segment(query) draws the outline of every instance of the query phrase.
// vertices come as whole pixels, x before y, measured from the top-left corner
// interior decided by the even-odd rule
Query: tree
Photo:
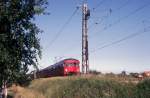
[[[33,21],[35,19],[35,15],[44,14],[45,12],[44,10],[46,9],[47,1],[45,0],[0,0],[0,86],[4,85],[9,82],[17,82],[16,80],[24,75],[28,72],[29,66],[32,66],[37,67],[38,62],[38,58],[42,57],[41,56],[41,49],[38,36],[37,35],[41,32],[42,32],[36,25]]]

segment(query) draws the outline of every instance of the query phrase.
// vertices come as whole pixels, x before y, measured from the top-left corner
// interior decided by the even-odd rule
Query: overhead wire
[[[144,5],[136,9],[127,15],[119,19],[113,23],[108,25],[108,26],[103,28],[102,31],[104,31],[108,29],[114,25],[118,24],[119,23],[123,20],[127,18],[141,10],[149,5],[150,4],[144,4]],[[100,49],[98,47],[99,50],[104,48],[107,47],[108,47],[112,45],[116,44],[125,40],[132,38],[133,35],[133,37],[139,35],[139,33],[136,34],[133,34],[126,37],[122,39],[115,41],[110,44],[107,44],[101,47]],[[123,5],[121,8],[121,6],[117,8],[117,10],[121,10],[120,9],[129,4],[129,0],[127,0]],[[102,0],[101,3],[103,3],[104,3],[104,0]],[[94,52],[93,50],[92,52]],[[100,6],[100,5],[99,4],[99,6]],[[97,8],[97,7],[96,6],[96,8]],[[90,36],[90,38],[91,38],[91,37]],[[103,1],[103,2],[102,2],[102,1]]]
[[[141,22],[139,22],[133,27],[137,27]],[[99,43],[97,46],[102,45],[102,43]],[[147,20],[145,18],[142,22],[143,24],[143,21]],[[106,42],[103,43],[105,45]],[[146,27],[145,25],[144,28]]]
[[[131,0],[127,0],[127,1],[117,8],[114,10],[119,10],[123,8],[125,6],[129,4],[130,2],[129,1]]]
[[[102,0],[96,5],[97,6],[93,8],[92,11],[96,10],[96,9],[102,5],[106,0]]]
[[[97,33],[102,32],[110,28],[119,23],[125,19],[131,16],[144,8],[150,5],[150,3],[147,3],[145,4],[131,12],[127,15],[123,17],[112,23],[108,25],[102,29],[101,30],[101,31],[94,33],[93,36],[89,37],[91,38],[94,37]]]
[[[91,11],[90,12],[90,13],[93,12],[99,7],[103,4],[104,4],[106,0],[102,0],[94,7],[93,7]],[[88,27],[91,28],[93,27],[93,24],[98,24],[98,22],[95,23],[95,22]],[[91,17],[90,16],[90,18],[91,18]]]
[[[54,38],[50,41],[46,48],[46,49],[52,45],[58,38],[66,27],[70,22],[75,14],[76,14],[79,8],[80,7],[76,7],[76,8],[72,14],[65,23],[59,30],[56,34]]]
[[[82,4],[82,0],[73,0],[77,6],[80,6]]]
[[[101,1],[96,5],[97,6],[92,9],[95,10],[104,3],[105,0],[101,0]],[[87,0],[83,0],[82,2],[87,2]],[[66,49],[69,50],[71,49]],[[79,1],[81,0],[77,0]],[[74,46],[73,44],[72,46]]]
[[[118,40],[112,42],[108,44],[104,45],[101,47],[99,47],[89,52],[89,54],[92,54],[103,49],[114,45],[122,42],[133,38],[142,34],[150,31],[150,26],[146,27],[148,28],[144,28],[144,30],[139,31],[128,35]],[[73,56],[77,56],[76,57],[80,54],[76,54]]]
[[[89,30],[93,30],[91,29],[93,26],[93,29],[95,24],[96,26],[99,25],[106,19],[110,16],[112,15],[110,14],[112,14],[118,10],[120,10],[126,6],[128,5],[130,0],[127,0],[127,1],[114,10],[113,11],[110,7],[109,11],[110,12],[106,15],[102,17],[98,17],[98,19],[102,18],[101,19],[98,23],[97,21],[93,23],[89,26]]]
[[[92,53],[93,53],[103,49],[111,46],[122,42],[129,39],[133,38],[143,33],[148,32],[150,31],[150,26],[146,28],[145,27],[143,31],[139,31],[135,33],[129,35],[118,40],[112,42],[108,44],[104,45],[101,47],[95,49],[89,52]]]
[[[110,27],[112,27],[113,25],[115,25],[121,22],[122,20],[128,18],[130,16],[141,10],[142,9],[145,8],[147,4],[144,5],[138,8],[127,15],[119,19],[116,21],[114,23],[110,24],[106,27],[103,28],[102,31],[104,31],[110,28]],[[128,4],[129,4],[129,0],[126,1],[123,5],[122,7],[121,6],[119,8],[116,9],[119,10]],[[100,3],[104,3],[104,0],[103,0],[99,3],[99,6],[100,6]],[[89,37],[89,38],[92,38],[92,37]],[[71,49],[68,49],[68,50],[71,50]],[[94,7],[97,8],[97,7]],[[74,46],[74,45],[73,45]],[[74,48],[74,47],[73,47]]]

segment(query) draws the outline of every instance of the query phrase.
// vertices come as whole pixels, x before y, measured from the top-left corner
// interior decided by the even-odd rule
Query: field
[[[12,86],[10,89],[13,93],[14,98],[150,98],[150,80],[148,79],[139,82],[138,79],[126,77],[118,77],[104,76],[94,75],[90,75],[86,76],[76,76],[64,77],[60,77],[46,78],[33,80],[28,87]]]

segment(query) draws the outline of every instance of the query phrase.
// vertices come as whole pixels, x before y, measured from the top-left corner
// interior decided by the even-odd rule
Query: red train
[[[71,58],[67,59],[65,59],[53,65],[49,66],[48,67],[38,71],[34,74],[34,78],[36,74],[36,78],[43,78],[57,76],[63,76],[72,75],[76,75],[80,73],[80,68],[79,64],[80,64],[79,60]]]

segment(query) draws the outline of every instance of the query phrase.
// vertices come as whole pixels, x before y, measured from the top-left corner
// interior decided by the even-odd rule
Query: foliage
[[[45,79],[41,79],[33,81],[29,88],[30,89],[37,91],[41,93],[47,98],[132,98],[133,94],[132,92],[134,88],[134,85],[129,83],[123,83],[108,79],[102,79],[94,77],[69,77],[65,78],[59,78]]]
[[[130,82],[126,82],[127,80],[123,82],[118,80],[121,80],[119,79],[115,80],[111,78],[105,78],[92,76],[85,76],[79,77],[73,76],[71,77],[57,77],[51,78],[39,79],[32,81],[32,82],[29,87],[25,88],[28,90],[32,90],[32,92],[38,92],[39,94],[44,96],[44,98],[150,98],[150,79],[145,80],[140,82],[136,84],[134,81],[134,80]],[[36,93],[34,95],[38,97]],[[23,96],[26,96],[24,93],[23,94]],[[25,94],[29,95],[28,93]]]
[[[136,86],[136,87],[135,96],[136,94],[135,98],[150,98],[150,79],[147,79],[143,81]]]
[[[61,91],[55,92],[52,97],[54,97],[55,96],[57,98],[61,97],[62,98],[128,98],[129,94],[128,96],[128,89],[124,86],[114,81],[100,80],[95,80],[83,79],[79,79],[79,80],[71,82],[69,85],[61,88]],[[57,96],[55,95],[59,95]]]
[[[98,75],[102,73],[96,70],[90,70],[89,73],[90,74]]]
[[[37,67],[37,61],[38,57],[41,57],[41,50],[38,36],[37,36],[41,31],[33,22],[34,17],[35,19],[35,15],[44,13],[45,5],[46,7],[47,3],[46,0],[0,0],[0,81],[0,85],[2,85],[2,82],[11,81],[15,81],[23,75],[25,75],[28,70],[28,67],[32,65],[35,65],[33,66]]]

